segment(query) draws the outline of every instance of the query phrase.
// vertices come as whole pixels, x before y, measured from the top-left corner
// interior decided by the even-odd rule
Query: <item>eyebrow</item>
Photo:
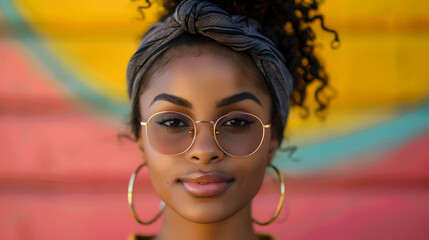
[[[151,106],[154,102],[162,100],[167,101],[174,104],[188,108],[192,108],[192,104],[190,102],[183,98],[169,94],[163,93],[158,95],[153,99],[153,100],[149,106]]]
[[[218,108],[227,106],[240,101],[247,100],[252,100],[261,106],[263,106],[262,105],[259,99],[254,95],[248,92],[241,92],[243,93],[236,94],[229,97],[223,99],[216,104],[217,109]]]

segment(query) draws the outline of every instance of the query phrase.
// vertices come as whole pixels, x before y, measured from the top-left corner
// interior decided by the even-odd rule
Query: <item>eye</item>
[[[189,127],[190,125],[189,121],[187,121],[185,117],[181,116],[178,114],[167,114],[163,116],[162,117],[162,118],[156,121],[157,124],[164,127],[171,128],[176,128]]]
[[[223,124],[221,125],[226,126],[243,126],[247,124],[247,122],[239,119],[232,119],[230,120],[229,120]]]
[[[228,116],[222,121],[221,126],[236,127],[244,127],[253,123],[254,121],[250,116],[244,115],[231,115],[233,116]]]
[[[161,125],[163,125],[167,127],[184,127],[188,126],[182,121],[177,119],[172,119],[170,120],[166,120],[158,122],[157,123]]]

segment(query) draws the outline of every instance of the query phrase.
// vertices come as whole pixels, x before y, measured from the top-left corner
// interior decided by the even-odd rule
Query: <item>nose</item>
[[[224,155],[223,151],[219,148],[215,141],[214,136],[213,123],[211,122],[202,121],[197,124],[197,129],[194,143],[188,151],[188,159],[192,161],[197,161],[204,164],[218,161],[223,159]]]

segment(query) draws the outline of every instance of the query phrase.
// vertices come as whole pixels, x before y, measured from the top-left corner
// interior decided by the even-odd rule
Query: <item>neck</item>
[[[249,204],[234,215],[224,220],[213,223],[204,224],[192,222],[180,216],[173,210],[168,207],[167,206],[164,212],[164,218],[160,232],[156,238],[156,240],[169,240],[173,239],[178,240],[213,240],[217,239],[232,240],[239,240],[243,239],[250,240],[257,240],[257,236],[254,232],[251,221],[251,208]]]

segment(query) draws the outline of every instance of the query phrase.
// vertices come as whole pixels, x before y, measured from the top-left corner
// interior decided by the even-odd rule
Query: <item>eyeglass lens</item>
[[[217,120],[215,128],[216,133],[215,138],[220,148],[226,153],[235,156],[245,156],[254,152],[259,146],[262,140],[264,128],[260,120],[253,116],[245,113],[231,113]],[[150,143],[159,153],[170,155],[174,155],[182,153],[188,149],[193,142],[195,133],[196,133],[194,123],[192,119],[185,115],[177,112],[162,112],[151,117],[147,125],[147,136]]]
[[[229,114],[219,119],[216,125],[216,130],[219,134],[216,135],[216,138],[219,145],[223,150],[225,152],[231,155],[240,156],[245,156],[254,152],[259,146],[261,142],[263,134],[263,128],[262,124],[258,119],[251,115],[241,113],[237,114]]]

